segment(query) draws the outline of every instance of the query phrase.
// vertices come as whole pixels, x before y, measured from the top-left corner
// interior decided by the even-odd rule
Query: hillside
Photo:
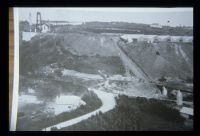
[[[97,34],[81,32],[77,33],[78,32],[71,33],[69,32],[64,34],[41,34],[33,37],[31,41],[27,42],[23,42],[22,46],[20,46],[20,74],[26,74],[29,72],[33,72],[43,67],[51,64],[55,65],[61,69],[68,69],[75,70],[79,72],[94,74],[98,74],[98,70],[104,70],[108,75],[119,74],[124,74],[125,70],[117,50],[114,45],[119,44],[122,50],[141,67],[143,71],[148,74],[151,78],[155,79],[159,79],[163,77],[178,78],[186,80],[193,80],[193,45],[190,43],[172,43],[168,42],[150,43],[139,42],[129,43],[125,43],[122,41],[118,42],[110,36],[108,36]]]
[[[124,74],[124,69],[122,63],[117,54],[113,46],[115,43],[110,39],[104,36],[99,35],[75,33],[70,33],[66,34],[44,34],[38,35],[34,37],[28,42],[24,42],[20,47],[20,74],[24,75],[29,73],[28,72],[34,73],[41,68],[48,65],[53,64],[57,66],[62,69],[72,69],[81,72],[93,74],[97,74],[99,69],[104,70],[108,74]]]
[[[175,78],[184,79],[184,80],[193,78],[193,48],[192,44],[187,43],[169,43],[165,42],[155,43],[143,43],[137,42],[139,43],[133,43],[125,44],[121,42],[121,47],[127,55],[137,63],[151,78],[155,79],[159,79],[163,77],[168,77]]]
[[[20,67],[19,84],[19,96],[18,121],[17,130],[88,130],[179,130],[192,129],[184,125],[185,120],[180,115],[178,111],[171,108],[174,104],[162,102],[153,99],[162,98],[160,88],[155,85],[145,81],[146,76],[141,75],[143,72],[154,79],[171,78],[173,83],[173,79],[193,80],[193,44],[185,43],[157,42],[157,43],[136,42],[126,43],[120,37],[110,35],[108,36],[90,32],[76,31],[77,32],[58,33],[38,33],[28,41],[21,40],[19,62]],[[68,98],[77,98],[77,102],[73,105]],[[63,100],[64,97],[66,102],[61,104],[56,102]],[[191,95],[187,95],[192,102],[193,99]],[[171,93],[169,90],[169,97]]]

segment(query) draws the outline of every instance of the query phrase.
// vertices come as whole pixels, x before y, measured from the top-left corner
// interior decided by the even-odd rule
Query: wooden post
[[[183,97],[181,92],[179,91],[181,90],[178,90],[177,95],[177,105],[181,106],[183,103]]]
[[[167,96],[167,92],[168,93],[166,88],[163,86],[162,95]]]

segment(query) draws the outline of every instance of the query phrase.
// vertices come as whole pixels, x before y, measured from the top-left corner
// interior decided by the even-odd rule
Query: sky
[[[193,8],[93,8],[86,7],[82,8],[18,8],[19,10],[19,20],[25,20],[29,21],[29,14],[31,14],[31,22],[34,23],[36,22],[36,13],[37,11],[41,12],[42,20],[56,20],[60,21],[60,20],[64,21],[77,22],[99,21],[103,22],[120,21],[126,22],[141,23],[147,24],[158,23],[162,25],[177,26],[193,26]],[[167,21],[169,20],[170,22]]]

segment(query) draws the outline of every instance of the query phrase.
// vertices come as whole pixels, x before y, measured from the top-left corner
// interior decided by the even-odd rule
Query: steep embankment
[[[60,34],[42,34],[34,37],[28,42],[24,42],[20,48],[20,74],[34,73],[36,71],[40,68],[52,64],[56,65],[62,69],[68,69],[75,70],[79,72],[87,73],[92,74],[98,74],[98,70],[104,70],[108,74],[124,74],[125,72],[124,67],[121,60],[118,55],[118,51],[116,48],[117,41],[112,39],[111,37],[105,36],[98,34],[79,32]],[[187,79],[193,79],[193,48],[192,44],[184,43],[172,43],[162,42],[160,43],[131,43],[127,45],[121,45],[122,48],[127,55],[132,59],[152,78],[161,78],[164,76],[175,78],[176,77]]]
[[[98,55],[103,56],[117,56],[116,49],[115,51],[114,44],[116,44],[111,38],[104,36],[103,35],[86,33],[85,34],[79,33],[67,33],[63,36],[63,40],[64,48],[68,50],[74,54],[81,56],[83,55],[92,56]]]
[[[180,78],[187,79],[192,79],[193,77],[193,48],[192,44],[180,43],[171,43],[163,42],[161,43],[132,43],[127,45],[123,45],[121,46],[122,48],[130,58],[135,60],[151,78],[155,79],[157,78],[158,79],[164,77]]]

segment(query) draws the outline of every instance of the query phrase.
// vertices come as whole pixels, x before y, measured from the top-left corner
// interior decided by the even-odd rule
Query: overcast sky
[[[29,15],[31,12],[32,23],[36,23],[36,13],[37,11],[41,12],[42,20],[58,20],[73,21],[78,22],[97,21],[107,22],[114,21],[120,21],[127,22],[142,23],[147,24],[158,23],[162,25],[178,26],[182,25],[187,26],[193,26],[193,8],[19,8],[19,19],[22,20],[29,20]],[[166,23],[169,19],[170,23]]]

